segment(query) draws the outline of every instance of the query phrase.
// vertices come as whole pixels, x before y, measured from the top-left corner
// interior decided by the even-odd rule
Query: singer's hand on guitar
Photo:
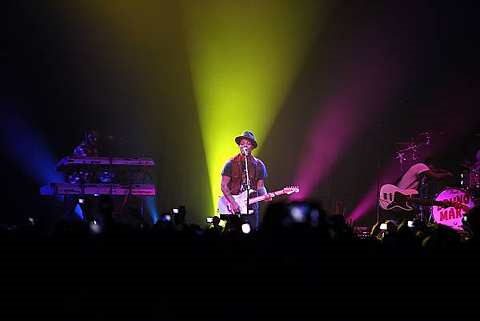
[[[233,213],[240,213],[240,208],[238,204],[234,201],[230,201],[230,207]]]
[[[266,194],[265,195],[265,202],[269,202],[272,201],[272,200],[274,196],[274,194],[272,193],[268,193]]]

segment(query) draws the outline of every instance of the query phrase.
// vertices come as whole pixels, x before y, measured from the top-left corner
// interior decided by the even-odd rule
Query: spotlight
[[[226,221],[224,220],[220,220],[219,224],[218,225],[223,228],[227,227],[226,226]]]
[[[206,228],[216,230],[221,232],[225,228],[226,222],[227,221],[221,220],[219,216],[214,216],[210,217],[207,217],[206,220],[208,227]]]
[[[302,209],[295,207],[293,208],[292,208],[290,213],[292,218],[295,222],[304,222],[306,217],[305,218],[304,212]]]
[[[249,234],[251,231],[251,227],[249,223],[243,223],[241,227],[243,233],[245,234]]]
[[[305,202],[294,202],[288,205],[289,214],[288,221],[285,221],[284,224],[301,223],[308,223],[310,220],[310,216],[313,209],[311,205]],[[317,210],[317,214],[316,219],[317,220],[316,224],[318,224],[319,213]]]
[[[397,230],[397,225],[394,221],[390,220],[387,220],[383,222],[377,222],[372,228],[370,234],[373,237],[381,240],[386,235],[390,233],[395,233]]]
[[[471,230],[468,218],[468,215],[464,215],[461,220],[464,231],[465,231],[471,234],[472,231]]]
[[[36,225],[36,222],[34,218],[30,217],[28,217],[28,221],[29,225],[33,226]]]
[[[211,217],[207,217],[206,219],[206,223],[215,226],[222,226],[222,223],[226,224],[225,223],[225,221],[220,219],[220,217],[218,216],[213,216]]]
[[[185,206],[181,205],[177,208],[173,208],[172,211],[174,220],[176,225],[180,225],[185,223],[186,210]]]
[[[86,201],[82,198],[79,198],[78,201],[79,204],[82,204]]]
[[[160,216],[160,220],[163,222],[171,222],[172,220],[172,216],[170,214],[166,213],[167,214],[163,214]]]
[[[100,225],[94,220],[93,221],[89,223],[89,227],[91,232],[94,234],[99,234],[101,231],[102,230]]]

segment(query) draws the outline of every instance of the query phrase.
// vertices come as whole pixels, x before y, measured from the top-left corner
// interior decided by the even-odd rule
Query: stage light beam
[[[314,38],[314,26],[319,22],[320,6],[313,1],[272,0],[259,2],[207,0],[208,1],[184,1],[185,21],[192,77],[197,104],[212,193],[212,203],[215,209],[220,192],[221,171],[225,162],[238,151],[232,139],[245,130],[253,130],[259,141],[259,150],[268,133],[296,75],[299,70],[304,57]]]

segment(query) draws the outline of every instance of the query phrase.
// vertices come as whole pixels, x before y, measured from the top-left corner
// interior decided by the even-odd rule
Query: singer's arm
[[[239,212],[239,206],[236,202],[232,196],[231,192],[228,186],[229,181],[230,183],[231,177],[227,176],[222,176],[221,187],[222,192],[231,205],[234,212]]]

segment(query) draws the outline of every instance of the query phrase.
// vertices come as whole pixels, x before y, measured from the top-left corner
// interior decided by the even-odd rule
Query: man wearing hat
[[[266,166],[260,159],[256,158],[252,155],[252,151],[258,146],[254,135],[251,131],[245,131],[234,139],[239,148],[240,152],[226,163],[222,171],[222,176],[221,189],[225,197],[230,204],[231,208],[235,213],[239,213],[239,206],[231,195],[237,195],[247,190],[256,190],[257,195],[253,194],[253,196],[268,194],[263,181],[267,176]],[[247,215],[246,218],[252,229],[258,229],[259,221],[258,203],[249,207],[254,210],[253,215]],[[247,160],[248,168],[248,181],[245,168],[245,159]],[[247,181],[251,184],[247,187]]]

